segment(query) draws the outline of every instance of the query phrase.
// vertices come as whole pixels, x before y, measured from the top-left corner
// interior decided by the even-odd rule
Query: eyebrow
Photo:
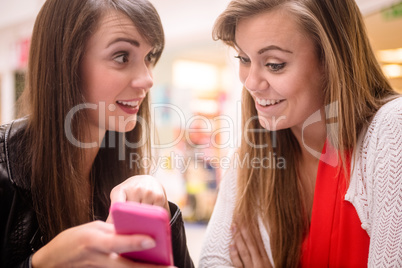
[[[287,53],[293,54],[294,53],[288,50],[286,50],[274,45],[270,45],[270,46],[265,47],[259,50],[258,53],[259,54],[261,55],[262,54],[266,52],[267,51],[273,50],[277,50]]]
[[[125,42],[129,43],[134,46],[136,47],[140,47],[140,43],[136,40],[127,38],[116,38],[107,45],[107,48],[111,46],[113,44],[119,42]]]

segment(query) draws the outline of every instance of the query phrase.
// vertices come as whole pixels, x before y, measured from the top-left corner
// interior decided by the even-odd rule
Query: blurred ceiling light
[[[396,49],[382,50],[378,51],[379,60],[384,63],[398,63],[402,64],[402,48],[400,48]]]
[[[382,66],[383,71],[388,78],[393,78],[402,77],[402,65],[393,64],[390,64]]]
[[[178,60],[173,63],[173,84],[175,87],[198,91],[213,91],[218,89],[219,73],[218,68],[211,64],[203,63],[194,61]]]

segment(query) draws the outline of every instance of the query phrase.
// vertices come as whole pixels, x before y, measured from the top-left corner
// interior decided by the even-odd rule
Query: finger
[[[166,206],[167,200],[166,194],[163,186],[152,177],[150,176],[138,176],[129,180],[132,182],[136,182],[129,186],[131,187],[126,187],[126,195],[127,200],[134,201],[142,203],[164,207]]]
[[[244,267],[253,267],[252,264],[252,259],[249,250],[245,241],[244,240],[241,232],[236,231],[234,235],[234,239],[233,240],[239,255]]]
[[[149,188],[153,189],[147,184],[149,184],[146,180],[147,176],[134,176],[127,179],[122,183],[112,189],[111,194],[111,199],[112,203],[115,202],[122,202],[129,201],[143,203],[144,192]]]
[[[115,203],[116,202],[125,202],[127,199],[126,192],[125,192],[123,187],[115,186],[117,187],[113,188],[110,194],[111,204]]]
[[[115,252],[120,253],[121,251],[114,250],[114,247],[123,244],[129,244],[134,245],[134,250],[141,247],[141,241],[150,240],[154,241],[152,238],[146,235],[136,234],[117,234],[114,225],[112,224],[101,221],[95,221],[79,226],[72,228],[72,230],[75,229],[79,232],[82,242],[88,242],[88,244],[93,244],[96,248],[100,246],[106,248],[105,253],[110,253]]]
[[[240,257],[235,244],[231,244],[229,247],[230,258],[234,267],[238,268],[239,267],[243,267],[243,264]]]
[[[119,202],[125,202],[127,198],[125,193],[121,188],[117,186],[118,187],[113,188],[110,194],[110,198],[111,202],[110,209],[114,203]],[[112,224],[114,223],[113,220],[112,216],[109,209],[109,214],[106,220],[106,222]]]
[[[114,234],[115,233],[115,229],[113,224],[108,223],[98,220],[96,221],[90,222],[83,225],[81,226],[87,226],[91,229],[94,230],[101,231],[104,233],[110,234]]]
[[[114,222],[113,223],[113,218],[111,214],[109,212],[109,214],[106,220],[106,223],[113,224]]]
[[[104,248],[107,253],[121,253],[135,251],[139,251],[156,247],[156,242],[150,236],[137,234],[135,235],[123,235],[115,234],[108,237],[104,239],[103,244],[104,242]]]
[[[254,238],[249,229],[244,227],[241,227],[240,230],[242,238],[246,247],[247,248],[253,262],[254,263],[251,264],[256,265],[258,264],[255,262],[259,262],[260,258],[261,258],[260,251],[258,247],[257,243]]]
[[[150,189],[144,190],[144,192],[142,194],[142,202],[148,204],[164,207],[164,206],[167,201],[165,193],[161,190],[159,190],[159,191],[154,188],[155,189]]]
[[[268,268],[272,267],[271,263],[269,259],[260,233],[254,233],[253,236],[254,240],[256,243],[259,254],[259,255],[261,258],[261,263],[259,264],[263,265]]]

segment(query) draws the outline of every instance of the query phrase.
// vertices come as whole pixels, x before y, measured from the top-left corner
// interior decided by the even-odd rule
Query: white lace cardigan
[[[352,172],[350,185],[344,199],[351,202],[355,208],[362,224],[362,228],[367,231],[370,241],[368,267],[402,267],[402,96],[386,104],[379,110],[366,130],[360,136],[357,148],[354,153],[355,167]],[[222,267],[233,267],[229,255],[229,247],[232,238],[230,229],[236,196],[236,170],[228,170],[221,183],[217,201],[207,229],[202,248],[199,264],[199,268]],[[268,233],[260,220],[260,231],[268,256],[273,264]]]

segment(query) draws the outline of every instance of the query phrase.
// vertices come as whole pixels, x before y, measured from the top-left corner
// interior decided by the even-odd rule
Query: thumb
[[[109,214],[106,220],[107,223],[109,223],[113,224],[113,219],[111,213],[111,207],[112,207],[114,203],[119,202],[125,202],[126,200],[126,195],[124,191],[112,191],[110,197],[111,200],[111,204],[109,210]]]
[[[106,223],[114,224],[112,223],[114,223],[113,220],[111,213],[109,213],[108,218],[107,216]]]

